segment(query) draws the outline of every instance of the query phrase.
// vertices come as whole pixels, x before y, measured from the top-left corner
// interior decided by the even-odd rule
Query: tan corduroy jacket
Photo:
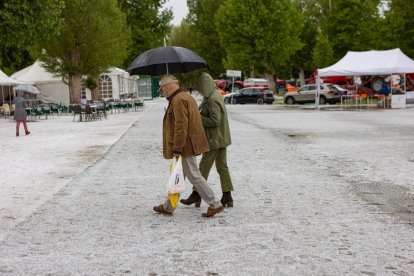
[[[178,90],[169,98],[169,104],[163,119],[163,155],[165,159],[173,159],[173,153],[181,154],[184,158],[199,155],[210,150],[209,148],[202,123],[197,104],[194,98],[185,92]]]

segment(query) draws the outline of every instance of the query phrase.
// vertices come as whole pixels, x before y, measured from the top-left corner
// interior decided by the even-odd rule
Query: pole
[[[406,95],[407,90],[406,85],[406,73],[404,73],[404,94]]]
[[[317,92],[315,96],[315,106],[319,111],[320,109],[319,103],[320,87],[320,78],[319,73],[317,76],[316,82],[317,88]],[[316,72],[318,73],[318,71]]]
[[[12,104],[10,94],[10,85],[9,87],[9,100],[10,106]],[[13,100],[16,96],[16,92],[13,88]]]
[[[166,68],[167,76],[169,73],[168,62],[167,64],[166,62]],[[164,36],[164,47],[166,47],[166,39]]]

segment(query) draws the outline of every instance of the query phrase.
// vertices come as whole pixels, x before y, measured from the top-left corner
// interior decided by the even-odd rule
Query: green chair
[[[37,116],[39,119],[40,119],[43,114],[42,108],[40,107],[36,107],[38,108],[34,108],[33,111],[33,115]]]
[[[41,115],[45,115],[46,120],[49,114],[49,116],[52,115],[52,112],[50,107],[48,106],[43,106],[41,107],[41,111],[43,114]]]

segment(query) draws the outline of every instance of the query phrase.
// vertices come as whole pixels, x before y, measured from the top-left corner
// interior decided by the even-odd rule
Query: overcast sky
[[[164,7],[170,8],[171,6],[174,16],[172,23],[174,25],[179,25],[184,17],[188,14],[187,0],[168,0]]]

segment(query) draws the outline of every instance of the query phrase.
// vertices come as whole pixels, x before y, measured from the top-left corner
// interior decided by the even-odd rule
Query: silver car
[[[297,90],[293,92],[289,92],[284,95],[284,103],[291,105],[297,103],[302,103],[315,102],[316,92],[317,94],[317,88],[316,84],[308,84],[310,85],[305,85],[301,87]],[[323,105],[324,104],[329,103],[333,104],[339,102],[341,98],[340,91],[334,85],[330,84],[320,84],[320,90],[319,103]]]

